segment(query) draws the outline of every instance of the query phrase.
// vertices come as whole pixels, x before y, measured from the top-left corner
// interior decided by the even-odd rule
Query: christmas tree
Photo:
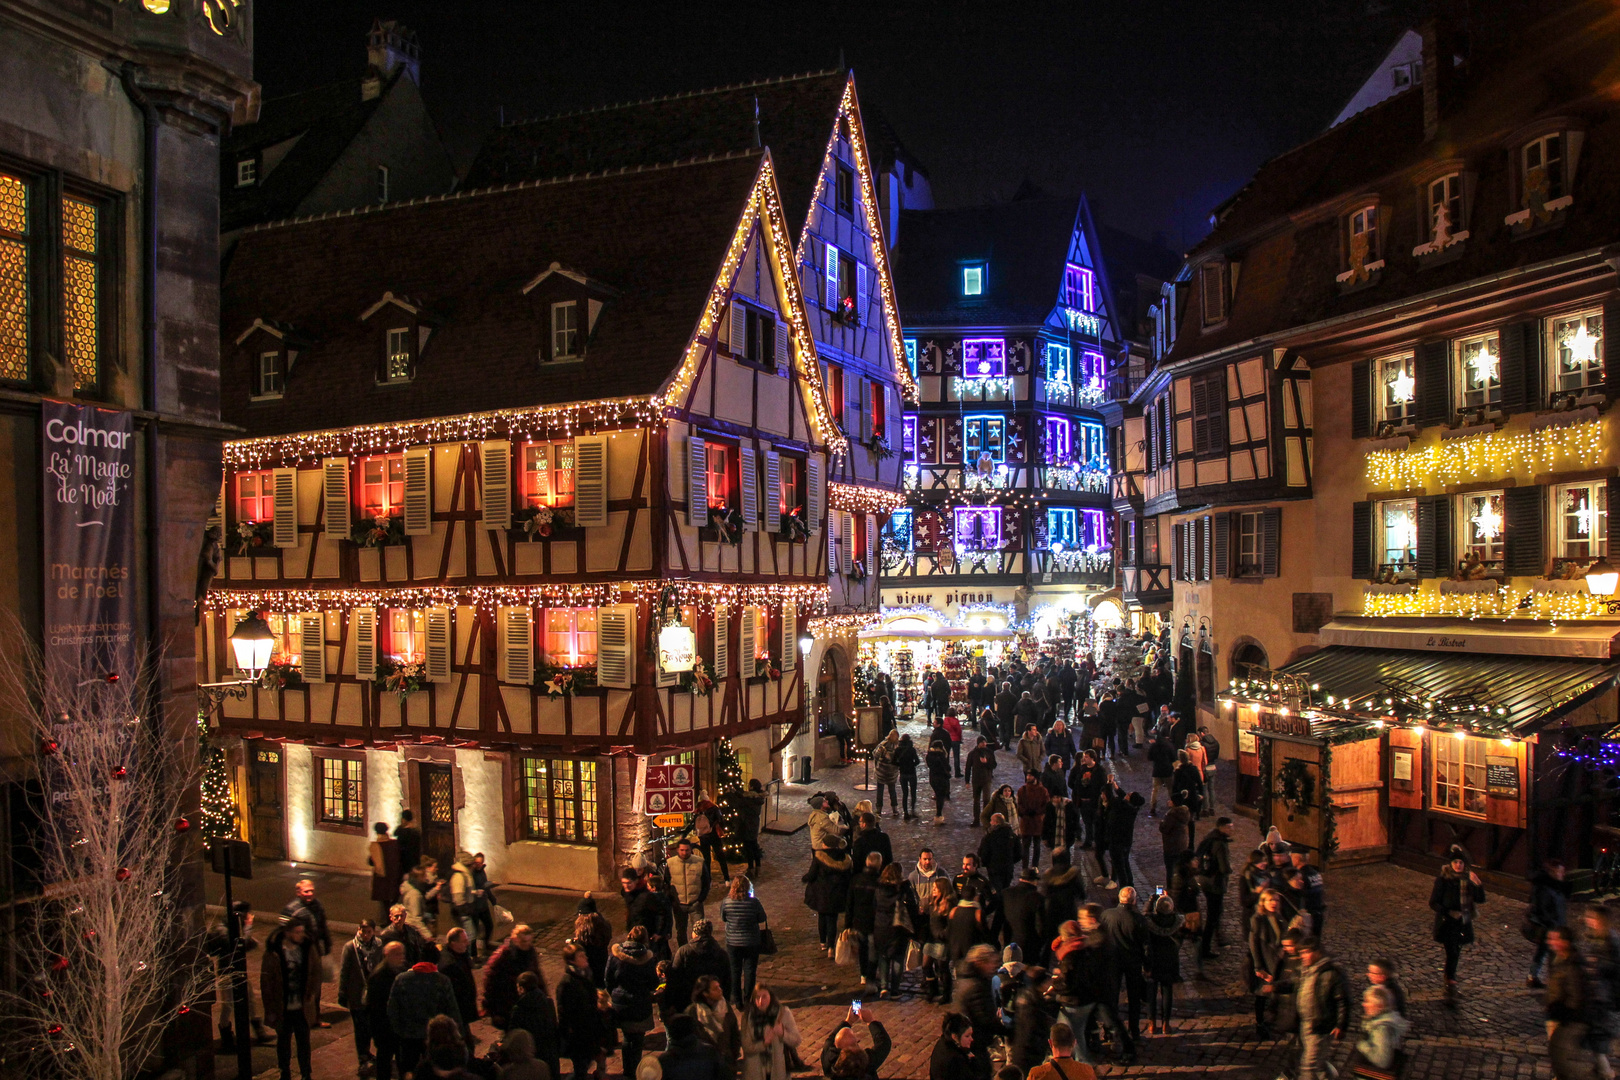
[[[1099,672],[1103,685],[1111,686],[1116,677],[1122,682],[1142,676],[1143,656],[1140,644],[1134,635],[1124,628],[1108,628],[1097,631],[1103,647],[1099,661]]]
[[[236,834],[236,810],[230,784],[225,750],[210,743],[205,714],[199,713],[199,748],[203,766],[201,786],[201,808],[199,825],[202,835],[209,839],[235,838]]]
[[[744,791],[743,775],[740,763],[730,739],[722,737],[715,742],[715,765],[717,781],[716,802],[721,810],[722,830],[724,834],[723,849],[728,862],[746,862],[746,854],[743,843],[743,822],[738,798]]]

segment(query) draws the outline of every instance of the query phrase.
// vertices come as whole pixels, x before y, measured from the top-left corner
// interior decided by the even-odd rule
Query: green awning
[[[1330,646],[1280,670],[1319,687],[1314,699],[1321,703],[1330,695],[1337,701],[1387,697],[1390,686],[1409,686],[1437,699],[1458,696],[1481,704],[1482,710],[1436,717],[1483,731],[1527,735],[1612,689],[1620,672],[1620,662],[1567,660],[1480,654],[1464,655],[1414,651]]]

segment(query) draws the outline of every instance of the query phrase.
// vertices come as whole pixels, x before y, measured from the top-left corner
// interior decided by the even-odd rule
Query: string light
[[[1542,587],[1523,589],[1503,586],[1494,590],[1479,592],[1418,591],[1401,593],[1364,592],[1362,615],[1374,617],[1422,616],[1447,616],[1473,619],[1496,617],[1526,621],[1597,618],[1607,613],[1604,601],[1585,591],[1562,592]]]
[[[905,494],[901,491],[835,482],[826,484],[829,508],[854,513],[888,514],[905,506],[907,502]]]
[[[1526,432],[1489,431],[1424,446],[1370,451],[1365,456],[1365,475],[1374,488],[1386,490],[1411,490],[1423,487],[1566,469],[1598,467],[1612,454],[1602,420],[1589,421]]]
[[[602,606],[640,599],[654,605],[665,588],[673,589],[678,606],[694,606],[702,613],[710,613],[717,607],[795,605],[801,616],[817,615],[826,607],[831,592],[827,584],[734,584],[714,582],[646,580],[635,581],[507,586],[454,586],[381,589],[225,590],[210,591],[206,602],[211,611],[248,610],[293,613],[316,611],[347,611],[357,608],[390,608],[415,610],[432,607],[473,607],[485,612],[507,606]]]
[[[816,616],[806,621],[806,630],[814,638],[833,638],[850,636],[875,628],[887,614],[886,609],[883,615],[875,613],[845,614]]]

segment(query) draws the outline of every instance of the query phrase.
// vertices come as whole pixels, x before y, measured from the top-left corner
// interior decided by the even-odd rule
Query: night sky
[[[1418,20],[1423,0],[1080,0],[1061,3],[905,2],[627,5],[506,0],[273,0],[256,7],[256,72],[267,98],[357,75],[364,69],[364,35],[375,15],[400,19],[420,34],[423,93],[462,171],[502,108],[507,120],[837,66],[840,53],[856,75],[864,106],[879,105],[932,180],[937,204],[951,206],[1008,198],[1026,178],[1051,194],[1086,190],[1108,223],[1182,251],[1205,233],[1208,211],[1242,185],[1262,161],[1324,129],[1404,28]]]

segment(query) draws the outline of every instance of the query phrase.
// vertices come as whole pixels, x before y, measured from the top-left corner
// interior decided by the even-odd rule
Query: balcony
[[[1127,566],[1122,568],[1124,596],[1128,604],[1144,610],[1152,610],[1168,607],[1173,600],[1172,567],[1162,564],[1147,564],[1139,566]]]
[[[1117,512],[1132,511],[1141,512],[1142,508],[1143,496],[1140,483],[1141,473],[1121,473],[1112,475],[1110,479],[1110,491],[1113,509]]]
[[[1039,584],[1080,585],[1109,589],[1114,585],[1114,567],[1112,551],[1065,550],[1060,552],[1039,552],[1032,555],[1032,574]]]
[[[1148,372],[1148,364],[1145,358],[1132,356],[1127,363],[1118,365],[1110,371],[1107,377],[1107,395],[1110,400],[1123,402],[1129,399],[1144,381]]]
[[[923,550],[907,552],[885,550],[881,563],[881,575],[885,586],[915,583],[917,579],[970,578],[976,579],[1017,578],[1020,584],[1026,563],[1023,550],[966,550],[959,552],[947,547],[936,553]]]

